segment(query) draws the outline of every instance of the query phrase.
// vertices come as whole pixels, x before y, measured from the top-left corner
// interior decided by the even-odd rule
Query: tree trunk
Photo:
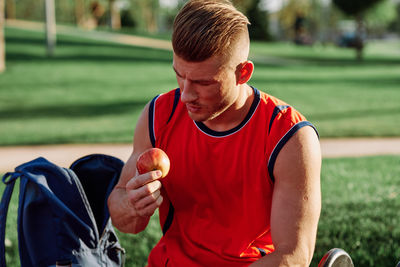
[[[46,31],[47,53],[48,56],[53,56],[55,48],[56,42],[56,28],[55,9],[55,5],[54,0],[46,0],[45,3],[45,15],[46,21],[45,25]]]
[[[361,61],[363,58],[363,49],[364,45],[363,38],[363,19],[361,15],[360,14],[356,16],[356,25],[355,42],[356,56],[357,60]]]
[[[116,4],[115,0],[109,0],[109,4],[110,22],[110,27],[113,29],[120,29],[121,27],[121,20],[119,7]]]
[[[156,14],[156,6],[154,6],[154,0],[150,1],[141,1],[141,9],[143,18],[147,32],[154,33],[158,31],[158,28]]]
[[[5,49],[4,30],[4,26],[5,22],[4,17],[4,0],[0,0],[0,72],[3,72],[5,69]]]

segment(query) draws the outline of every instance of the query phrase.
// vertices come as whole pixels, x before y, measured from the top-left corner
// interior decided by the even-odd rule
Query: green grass
[[[171,67],[172,53],[167,51],[122,45],[58,35],[58,43],[54,58],[46,58],[43,33],[6,28],[6,72],[0,75],[0,145],[45,144],[62,143],[131,142],[136,121],[143,106],[156,95],[176,87],[175,75]],[[288,43],[263,43],[253,42],[251,49],[251,59],[257,64],[251,84],[264,91],[281,98],[301,111],[319,130],[321,137],[376,136],[397,136],[400,122],[400,42],[375,42],[367,45],[363,62],[355,61],[354,51],[330,46],[299,47]]]
[[[275,44],[265,45],[261,43],[253,43],[252,48],[252,57],[255,62],[255,73],[252,80],[255,85],[274,95],[283,99],[306,115],[308,119],[316,125],[322,137],[390,136],[399,136],[399,130],[394,124],[400,123],[400,42],[394,43],[371,42],[366,48],[364,62],[355,61],[355,51],[348,49],[340,49],[332,46],[298,47],[292,44]]]
[[[385,156],[381,157],[349,158],[343,159],[327,159],[323,161],[322,176],[322,188],[323,204],[317,239],[316,250],[314,257],[314,262],[322,257],[323,253],[333,247],[343,248],[352,256],[355,266],[395,266],[400,259],[400,218],[399,214],[400,206],[400,182],[399,178],[400,170],[400,156]]]
[[[23,31],[6,29],[6,49],[7,71],[0,76],[0,125],[2,129],[0,136],[0,145],[25,144],[97,142],[131,142],[136,120],[145,104],[154,96],[175,86],[175,82],[171,64],[171,53],[165,51],[81,40],[67,37],[59,37],[59,44],[54,58],[46,58],[42,34]]]
[[[322,184],[322,211],[318,231],[316,249],[311,267],[316,265],[326,251],[334,247],[345,249],[353,259],[355,266],[395,266],[400,259],[400,217],[398,212],[400,208],[400,182],[399,178],[400,168],[400,156],[381,156],[377,157],[348,158],[338,159],[324,159],[321,178]],[[158,218],[157,213],[152,219],[148,228],[137,236],[119,233],[121,245],[127,250],[127,266],[144,266],[149,252],[161,235],[161,231],[158,225]],[[11,267],[19,266],[18,261],[18,255],[16,225],[17,194],[14,193],[7,224],[7,237],[12,241],[12,246],[7,248],[7,259]],[[2,183],[0,187],[3,191]]]

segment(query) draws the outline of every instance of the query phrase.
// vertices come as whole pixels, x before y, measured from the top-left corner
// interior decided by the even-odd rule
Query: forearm
[[[313,251],[310,251],[307,246],[301,247],[303,246],[297,246],[296,249],[284,248],[278,248],[270,254],[268,254],[252,264],[251,267],[267,267],[271,266],[276,267],[293,267],[291,266],[300,267],[308,267],[312,259]]]
[[[150,216],[141,216],[136,213],[134,208],[130,205],[127,199],[127,194],[124,188],[115,188],[111,194],[108,200],[108,205],[112,222],[115,227],[122,232],[127,233],[132,233],[136,234],[144,230],[149,222]]]

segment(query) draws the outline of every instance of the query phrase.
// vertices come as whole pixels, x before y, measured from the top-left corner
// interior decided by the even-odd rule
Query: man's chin
[[[195,113],[191,113],[193,112],[188,111],[188,114],[190,118],[194,121],[201,122],[207,121],[209,118],[203,114]]]

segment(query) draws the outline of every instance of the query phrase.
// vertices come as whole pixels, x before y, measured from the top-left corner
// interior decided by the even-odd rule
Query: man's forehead
[[[173,61],[173,66],[175,70],[176,71],[180,72],[181,71],[190,72],[203,73],[218,72],[224,66],[223,62],[219,60],[216,58],[210,58],[199,62],[187,61],[175,55]]]

